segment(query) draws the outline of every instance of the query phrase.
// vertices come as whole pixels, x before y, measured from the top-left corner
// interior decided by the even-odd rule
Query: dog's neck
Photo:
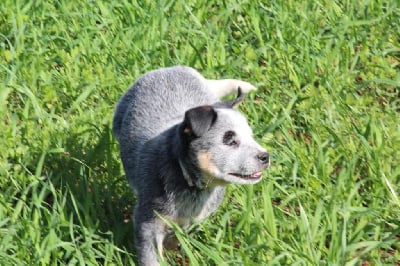
[[[193,181],[185,167],[184,167],[182,162],[179,158],[178,160],[183,176],[188,184],[189,187],[193,187],[194,185]]]
[[[189,187],[194,188],[196,188],[200,190],[205,190],[208,188],[207,184],[204,179],[202,174],[201,171],[194,171],[189,169],[191,169],[190,167],[186,167],[183,161],[179,158],[178,160],[183,176],[187,183]]]
[[[187,143],[183,143],[181,138],[175,138],[176,142],[172,148],[173,150],[173,155],[176,156],[181,172],[189,188],[193,189],[202,190],[207,190],[207,186],[206,181],[201,170],[188,158],[192,156],[187,152],[186,147]],[[178,124],[175,128],[170,131],[174,132],[175,136],[181,136],[182,124]]]

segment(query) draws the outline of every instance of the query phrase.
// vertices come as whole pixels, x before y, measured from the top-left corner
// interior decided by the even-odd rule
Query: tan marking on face
[[[200,169],[209,174],[212,174],[217,172],[218,170],[212,160],[212,154],[206,151],[200,151],[198,155],[198,160]]]
[[[205,176],[205,178],[207,178],[206,182],[207,186],[212,187],[210,186],[223,185],[227,182],[221,179],[215,178],[219,171],[217,167],[213,162],[212,154],[206,151],[200,151],[197,157],[200,169],[204,172]]]

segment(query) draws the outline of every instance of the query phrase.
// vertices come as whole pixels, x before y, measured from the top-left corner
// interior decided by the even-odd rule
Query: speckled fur
[[[195,69],[179,66],[151,71],[137,80],[119,101],[115,113],[113,124],[113,132],[120,144],[121,157],[127,177],[137,195],[137,202],[134,212],[136,246],[140,265],[159,265],[157,257],[162,255],[163,242],[167,247],[172,243],[169,230],[159,216],[160,215],[177,223],[185,228],[195,221],[201,221],[217,209],[224,197],[225,185],[229,183],[252,184],[258,182],[260,178],[247,179],[234,176],[230,173],[245,175],[257,173],[268,166],[265,150],[253,140],[251,130],[243,116],[226,102],[220,102],[219,98],[228,94],[236,92],[239,86],[244,93],[256,89],[249,83],[236,79],[218,80],[209,80],[204,78]],[[236,139],[241,144],[234,147],[222,143],[223,135],[228,130],[234,130]],[[262,154],[263,160],[259,161]]]

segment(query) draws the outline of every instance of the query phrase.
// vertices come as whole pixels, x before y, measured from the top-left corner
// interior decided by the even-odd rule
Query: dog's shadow
[[[64,147],[64,152],[60,154],[49,155],[47,159],[49,169],[52,173],[52,182],[61,193],[67,193],[67,199],[65,212],[69,217],[73,217],[74,223],[93,230],[98,234],[112,242],[120,249],[130,253],[134,252],[133,239],[132,212],[135,199],[132,191],[123,173],[119,157],[119,148],[116,140],[114,139],[109,125],[85,125],[86,130],[69,136]]]

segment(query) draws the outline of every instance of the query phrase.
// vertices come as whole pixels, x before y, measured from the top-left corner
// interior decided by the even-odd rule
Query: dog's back
[[[191,68],[180,66],[165,68],[152,71],[144,75],[136,81],[120,100],[117,107],[113,123],[113,130],[117,140],[137,138],[146,141],[182,119],[185,111],[191,108],[204,104],[211,104],[218,100],[205,87],[204,79],[198,72]],[[124,127],[120,127],[123,123]]]
[[[149,72],[137,80],[119,101],[116,110],[113,122],[113,132],[118,141],[123,144],[121,147],[121,154],[128,162],[123,165],[130,166],[129,173],[136,173],[137,158],[144,143],[160,134],[172,126],[182,121],[186,110],[197,106],[215,103],[218,99],[206,87],[205,79],[195,70],[191,68],[182,66],[174,66],[176,67],[163,68]],[[132,181],[135,177],[127,177]]]

